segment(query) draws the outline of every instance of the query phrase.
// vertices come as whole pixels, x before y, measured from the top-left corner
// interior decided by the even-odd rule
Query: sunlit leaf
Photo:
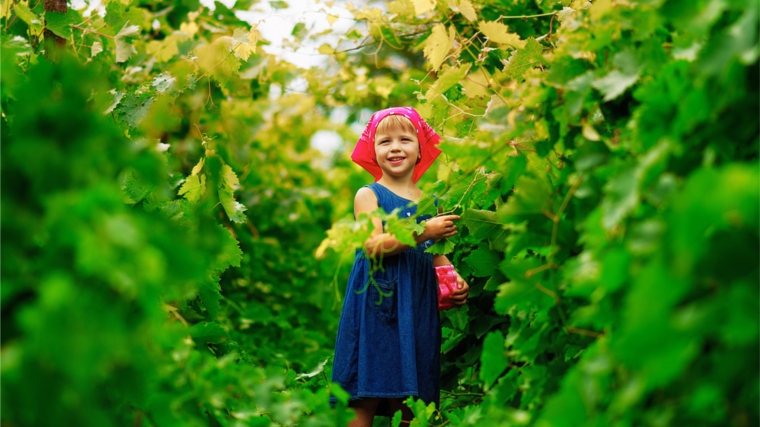
[[[205,182],[206,180],[205,175],[192,175],[188,177],[180,188],[178,193],[180,196],[184,196],[191,202],[197,202],[204,193],[205,191]]]
[[[425,42],[425,46],[423,50],[425,56],[429,61],[433,70],[438,70],[453,46],[453,27],[448,34],[446,28],[443,24],[438,24],[434,26],[431,34]]]
[[[500,22],[492,21],[480,21],[478,27],[481,33],[483,33],[488,40],[492,42],[511,46],[518,49],[522,49],[526,47],[526,42],[520,38],[520,36],[514,33],[510,33],[508,27]]]
[[[417,15],[421,15],[427,13],[435,8],[435,0],[412,0]]]

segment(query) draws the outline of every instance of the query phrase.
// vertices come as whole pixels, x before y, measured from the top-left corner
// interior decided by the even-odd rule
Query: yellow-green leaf
[[[178,43],[189,38],[187,34],[179,32],[174,32],[163,40],[159,41],[153,40],[146,45],[146,52],[154,56],[159,62],[167,62],[176,55],[179,54]]]
[[[232,48],[234,51],[236,56],[244,61],[247,61],[251,53],[255,53],[257,48],[257,44],[259,37],[259,31],[254,27],[247,31],[238,27],[234,30]]]
[[[435,0],[413,0],[413,2],[416,14],[419,15],[427,13],[435,8]]]
[[[198,175],[202,169],[205,163],[205,158],[201,158],[199,162],[193,167],[192,171],[192,175]]]
[[[462,86],[466,95],[470,98],[490,96],[489,88],[488,90],[489,85],[484,74],[484,70],[483,68],[466,76],[459,82]]]
[[[139,34],[139,27],[134,25],[130,26],[127,22],[122,29],[117,34],[114,39],[116,44],[116,62],[118,63],[125,62],[133,55],[137,53],[136,49],[127,41],[127,37],[135,36]]]
[[[318,48],[318,52],[321,54],[330,55],[334,53],[335,51],[333,47],[326,43],[324,43]]]
[[[197,202],[204,193],[205,191],[205,175],[190,175],[186,180],[181,187],[179,191],[179,195],[186,197],[188,201],[193,202]]]
[[[448,0],[448,4],[451,10],[455,12],[461,13],[468,21],[473,22],[477,20],[476,12],[470,0]]]
[[[103,47],[101,42],[100,41],[96,41],[92,43],[91,52],[91,57],[93,57],[103,51]]]
[[[222,183],[224,187],[231,191],[235,191],[236,187],[240,186],[239,180],[237,176],[230,166],[225,164],[221,170]]]
[[[520,49],[524,49],[526,42],[520,39],[519,35],[513,33],[509,33],[508,27],[500,22],[492,21],[481,21],[479,24],[479,29],[488,39],[490,41],[501,44],[505,44]]]
[[[218,192],[219,198],[225,212],[230,220],[236,223],[244,223],[248,221],[244,213],[247,209],[244,205],[235,200],[234,196],[231,191],[221,187]]]
[[[18,17],[28,25],[34,35],[36,35],[42,32],[43,26],[42,20],[25,4],[19,2],[14,5],[13,9]]]
[[[326,17],[330,26],[332,26],[334,23],[339,17],[338,15],[329,14],[328,13]]]
[[[599,134],[594,127],[590,123],[586,122],[587,123],[583,123],[582,129],[582,133],[585,138],[591,141],[598,141],[600,140],[600,136]]]
[[[204,72],[211,74],[218,79],[226,80],[231,75],[239,70],[241,64],[238,57],[229,54],[232,48],[232,37],[220,37],[211,43],[197,47],[195,51],[198,64]]]
[[[434,84],[428,90],[425,95],[426,99],[430,101],[442,94],[465,77],[472,64],[467,64],[463,67],[450,67],[446,68],[440,73],[438,78]]]
[[[446,27],[442,24],[438,24],[434,26],[431,34],[425,42],[425,46],[423,52],[425,56],[431,64],[433,70],[437,71],[438,70],[453,46],[453,28],[447,33]]]

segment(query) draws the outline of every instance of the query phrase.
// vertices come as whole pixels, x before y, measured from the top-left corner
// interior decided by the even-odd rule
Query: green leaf
[[[535,215],[542,214],[546,211],[551,212],[550,198],[552,190],[545,175],[529,174],[524,174],[520,176],[515,184],[514,193],[508,200],[497,212],[499,220],[506,223],[514,217],[518,217],[526,215]]]
[[[628,88],[638,81],[640,73],[629,74],[625,74],[617,70],[613,70],[605,76],[597,79],[592,84],[592,86],[600,91],[604,96],[604,101],[609,101],[614,99],[621,95]]]
[[[218,225],[217,229],[219,234],[218,240],[220,241],[221,246],[215,260],[211,266],[212,269],[220,273],[227,269],[229,266],[239,267],[243,256],[243,253],[239,246],[239,243],[229,230],[222,225]]]
[[[235,200],[233,193],[226,188],[220,188],[218,192],[219,198],[225,212],[230,220],[236,223],[247,223],[247,218],[244,212],[248,209],[244,205]]]
[[[506,313],[512,310],[532,310],[536,308],[543,309],[553,306],[555,302],[554,297],[549,293],[553,292],[541,283],[544,274],[534,273],[542,264],[541,260],[535,257],[524,259],[506,260],[501,263],[500,268],[509,281],[501,285],[494,304],[494,309],[499,313]]]
[[[82,18],[78,11],[69,8],[68,13],[59,13],[51,12],[45,14],[45,27],[55,34],[65,39],[70,39],[72,35],[72,31],[71,26],[82,22]]]
[[[219,283],[219,278],[213,276],[200,282],[198,286],[198,294],[209,315],[209,318],[213,320],[217,319],[220,307],[219,302],[222,298]]]
[[[483,344],[483,348],[481,356],[481,366],[479,376],[484,383],[486,389],[490,388],[508,366],[508,360],[505,353],[504,340],[502,333],[498,331],[494,331],[487,334]]]
[[[527,70],[532,68],[542,63],[543,61],[543,47],[535,39],[531,38],[525,43],[525,48],[513,51],[507,64],[504,68],[504,72],[508,78],[518,80],[523,80]]]
[[[475,277],[488,277],[492,275],[497,268],[501,260],[497,253],[481,245],[477,250],[471,252],[464,260],[472,270]]]
[[[623,169],[608,181],[605,187],[606,196],[602,203],[603,217],[603,225],[605,229],[610,230],[637,207],[639,202],[637,173],[635,167],[630,166]]]
[[[227,340],[229,336],[226,330],[218,324],[214,322],[205,322],[194,325],[190,329],[190,334],[194,341],[199,345],[210,344],[218,344]]]
[[[166,72],[160,74],[156,76],[151,84],[159,94],[174,89],[176,90],[176,78],[172,77],[170,73]]]
[[[441,239],[431,246],[425,250],[425,252],[434,254],[443,255],[449,254],[453,252],[455,248],[455,244],[452,240],[446,239]]]
[[[134,173],[129,171],[126,175],[122,183],[122,189],[129,200],[129,203],[133,204],[138,203],[147,197],[153,188],[138,181]]]
[[[131,127],[136,128],[145,118],[149,112],[154,99],[146,94],[139,95],[134,93],[128,93],[123,100],[122,100],[118,109],[120,117]]]
[[[504,224],[499,221],[496,212],[484,210],[468,209],[460,217],[461,220],[468,229],[471,236],[478,240],[486,240],[484,239],[495,240],[501,238],[506,235],[507,231]]]
[[[291,32],[291,35],[295,37],[297,39],[302,39],[307,35],[308,31],[306,27],[305,23],[301,22],[296,23],[296,24]]]
[[[298,374],[295,378],[295,380],[297,380],[305,378],[311,378],[320,374],[323,372],[330,358],[326,358],[325,360],[319,363],[317,367],[313,370],[307,373],[302,373]]]
[[[464,78],[469,70],[471,65],[469,64],[465,67],[450,67],[444,66],[435,82],[425,94],[425,98],[430,101],[434,99],[445,92]]]
[[[399,410],[394,413],[392,418],[391,421],[391,426],[394,427],[398,427],[401,425],[402,419],[402,411]]]

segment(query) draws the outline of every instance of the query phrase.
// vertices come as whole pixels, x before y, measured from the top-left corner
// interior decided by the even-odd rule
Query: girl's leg
[[[412,410],[408,406],[403,403],[401,399],[389,399],[389,403],[391,414],[395,414],[399,409],[402,413],[402,419],[401,426],[409,426],[411,423],[414,417]]]
[[[373,423],[375,413],[380,402],[380,399],[363,399],[352,404],[352,406],[356,414],[356,418],[349,422],[348,427],[371,427]]]

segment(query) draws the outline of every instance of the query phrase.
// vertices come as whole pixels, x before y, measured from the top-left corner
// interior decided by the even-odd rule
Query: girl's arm
[[[383,232],[382,221],[378,218],[373,218],[373,222],[374,228],[371,236],[364,244],[365,249],[371,257],[396,255],[411,248],[411,246],[400,243],[392,234]],[[427,221],[423,233],[414,236],[416,245],[429,239],[439,239],[452,236],[457,234],[456,227],[452,222],[460,217],[452,214],[433,218]],[[355,197],[354,208],[355,217],[358,218],[360,213],[370,213],[378,208],[377,198],[371,188],[363,187],[357,193]]]

